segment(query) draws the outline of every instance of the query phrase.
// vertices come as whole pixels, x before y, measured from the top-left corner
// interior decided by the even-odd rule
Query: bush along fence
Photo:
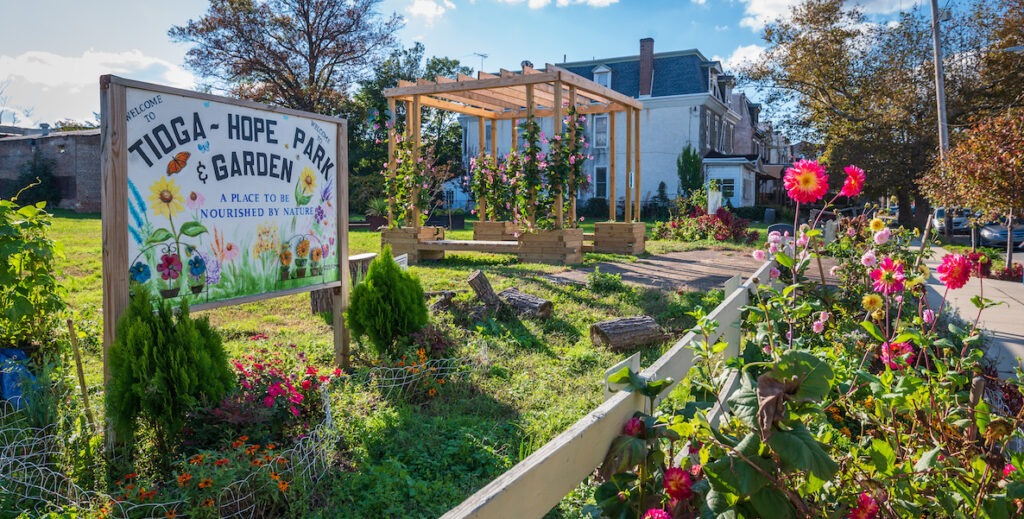
[[[609,379],[627,386],[565,432],[452,511],[446,517],[498,517],[514,509],[519,516],[541,516],[599,467],[589,513],[611,517],[911,517],[934,514],[950,517],[1019,517],[1024,496],[1023,454],[1007,451],[1010,441],[1021,438],[1020,382],[985,378],[982,337],[976,325],[946,314],[945,301],[931,308],[924,294],[929,272],[919,264],[930,249],[909,246],[914,233],[873,220],[840,233],[830,249],[839,261],[828,273],[837,283],[826,286],[823,266],[816,256],[824,248],[821,232],[806,226],[790,238],[772,232],[764,249],[753,254],[767,260],[757,274],[707,316],[698,314],[698,326],[651,366],[637,374],[627,367]],[[828,180],[823,167],[804,160],[786,172],[786,185],[793,199],[810,204],[824,197]],[[965,255],[947,255],[936,273],[946,292],[961,288],[976,268]],[[865,175],[850,166],[841,196],[857,196]],[[991,405],[982,397],[986,384],[1011,397]],[[978,315],[993,302],[978,297]]]

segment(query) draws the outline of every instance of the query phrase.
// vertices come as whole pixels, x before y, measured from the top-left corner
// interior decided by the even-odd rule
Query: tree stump
[[[508,288],[497,295],[507,304],[515,309],[517,313],[539,318],[542,319],[547,319],[551,317],[553,313],[553,303],[540,297],[522,292],[515,288]]]
[[[365,253],[356,255],[349,256],[349,266],[351,285],[353,287],[365,278],[370,264],[376,257],[377,253]],[[311,290],[310,295],[311,312],[315,315],[325,313],[333,313],[333,300],[334,288]]]
[[[476,270],[469,276],[468,283],[470,286],[485,305],[492,308],[499,306],[502,302],[495,293],[485,274],[481,270]]]
[[[425,296],[428,300],[434,297],[438,297],[437,301],[431,304],[429,308],[432,311],[440,311],[446,309],[451,305],[452,301],[456,294],[456,291],[439,291],[435,292],[426,292]]]
[[[602,345],[613,350],[627,351],[640,346],[664,340],[665,336],[660,327],[652,317],[645,316],[615,319],[593,324],[590,329],[591,340],[596,345]]]

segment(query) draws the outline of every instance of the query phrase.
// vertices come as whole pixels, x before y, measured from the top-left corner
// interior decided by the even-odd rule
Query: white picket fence
[[[555,506],[601,464],[614,438],[620,434],[625,423],[636,411],[645,409],[644,397],[636,393],[619,391],[558,436],[445,514],[442,519],[471,518],[518,518],[541,517]],[[738,357],[741,337],[740,320],[742,308],[748,304],[752,289],[756,289],[755,279],[767,284],[774,261],[763,264],[752,277],[740,285],[738,277],[727,283],[723,302],[708,315],[719,324],[716,333],[709,338],[713,342],[723,339],[728,345],[724,355]],[[677,381],[682,379],[693,365],[694,353],[687,345],[703,339],[691,332],[678,341],[669,351],[640,373],[649,379],[662,379],[670,376]],[[738,372],[732,371],[721,394],[729,395],[739,383]],[[710,423],[716,425],[724,410],[717,405],[708,416]]]

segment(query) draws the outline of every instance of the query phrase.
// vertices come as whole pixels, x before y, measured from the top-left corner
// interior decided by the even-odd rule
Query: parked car
[[[983,245],[990,246],[998,246],[1005,247],[1007,242],[1008,232],[1005,219],[999,221],[990,223],[982,227],[979,234]],[[1024,223],[1018,223],[1013,226],[1012,238],[1015,248],[1020,248],[1024,243]]]
[[[953,234],[964,234],[969,233],[970,227],[968,214],[962,211],[953,209],[952,212],[952,230]],[[941,234],[945,232],[945,224],[946,208],[940,207],[934,210],[932,218],[932,226],[937,233]]]

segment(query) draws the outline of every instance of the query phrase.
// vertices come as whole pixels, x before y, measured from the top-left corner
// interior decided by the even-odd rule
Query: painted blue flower
[[[203,275],[206,271],[206,263],[204,259],[200,256],[193,256],[188,262],[190,275],[195,278],[198,278]]]
[[[145,283],[151,278],[151,270],[148,264],[138,261],[129,270],[131,280],[137,283]]]

